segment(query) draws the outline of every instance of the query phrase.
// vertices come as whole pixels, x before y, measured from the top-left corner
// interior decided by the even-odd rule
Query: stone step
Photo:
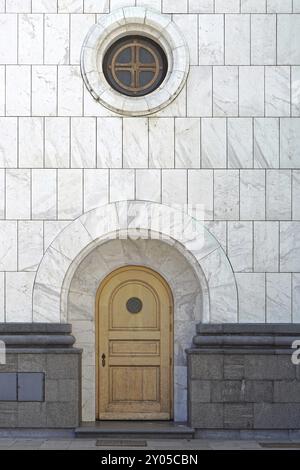
[[[100,421],[98,422],[87,422],[81,423],[81,426],[75,429],[75,436],[78,438],[98,438],[121,439],[141,439],[141,438],[154,440],[169,439],[194,439],[194,429],[190,427],[185,423],[163,422],[157,421],[148,422],[126,421]]]

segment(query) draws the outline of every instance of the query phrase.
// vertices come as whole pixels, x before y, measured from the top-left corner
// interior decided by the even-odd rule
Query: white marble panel
[[[17,146],[18,142],[17,135],[17,118],[10,117],[8,118],[0,118],[0,167],[8,168],[17,166]]]
[[[123,121],[123,163],[125,168],[148,168],[148,118],[125,118]]]
[[[267,185],[266,190],[266,215],[268,220],[291,220],[292,211],[291,204],[292,190],[291,183],[291,170],[268,170],[266,176],[266,181]]]
[[[300,66],[293,66],[295,67],[291,67],[291,84],[292,90],[291,89],[292,110],[292,116],[299,117],[300,117]]]
[[[265,93],[264,88],[264,67],[260,66],[254,67],[240,67],[239,74],[239,108],[240,116],[264,116],[264,97]]]
[[[258,119],[254,119],[254,167],[259,168],[279,168],[279,119],[275,118],[260,118]]]
[[[0,11],[1,13],[5,11],[5,1],[7,0],[0,0]]]
[[[6,273],[6,322],[32,322],[32,293],[35,274],[34,272],[19,272],[15,273]]]
[[[300,323],[300,274],[292,274],[292,293],[293,305],[292,304],[293,319],[292,317],[293,322]]]
[[[70,51],[69,50],[69,15],[65,14],[46,14],[45,17],[45,26],[44,39],[45,43],[44,50],[45,58],[44,56],[45,63],[50,65],[61,64],[68,64]]]
[[[292,318],[291,291],[291,274],[273,273],[267,273],[266,278],[267,307],[267,322],[272,323],[290,323]]]
[[[174,168],[174,125],[175,127],[174,119],[170,118],[149,118],[149,168]]]
[[[244,323],[265,323],[266,318],[265,305],[265,274],[261,273],[237,273],[236,277],[238,289],[239,305],[239,322]]]
[[[122,119],[117,117],[107,118],[97,118],[97,167],[102,168],[118,168],[122,167]]]
[[[54,66],[32,66],[32,112],[33,116],[55,116],[57,113],[57,68]]]
[[[188,173],[188,204],[190,204],[194,207],[199,204],[203,206],[204,217],[206,220],[213,219],[213,170],[190,170]]]
[[[186,15],[186,14],[173,15],[173,20],[183,34],[186,40],[187,44],[189,48],[190,56],[190,61],[191,65],[198,65],[198,16],[191,14]]]
[[[2,273],[0,273],[0,320],[1,322],[5,322],[5,275],[2,271]]]
[[[202,67],[191,67],[189,75],[187,81],[187,115],[193,117],[212,116],[212,67],[208,66],[204,66]]]
[[[175,164],[176,168],[200,168],[200,120],[196,118],[177,118],[175,121]]]
[[[0,65],[0,116],[4,116],[5,112],[5,66]]]
[[[67,118],[53,118],[45,118],[45,166],[51,168],[68,168],[70,165],[70,120]]]
[[[109,12],[109,4],[110,0],[84,0],[84,12],[87,13],[105,13]]]
[[[80,118],[71,118],[71,168],[96,168],[96,119],[84,117],[84,118],[78,117]]]
[[[215,12],[218,13],[240,13],[240,0],[215,0]]]
[[[251,15],[251,65],[271,65],[276,64],[276,15],[267,14],[269,15],[259,14],[261,15]]]
[[[239,170],[214,170],[214,218],[217,220],[239,220]]]
[[[19,167],[24,168],[39,168],[43,167],[44,163],[44,123],[43,118],[37,117],[32,118],[26,117],[19,119]]]
[[[64,169],[58,170],[58,219],[73,219],[78,217],[82,214],[83,210],[82,179],[82,170],[76,169],[68,170]]]
[[[120,8],[128,6],[134,6],[135,4],[135,0],[110,0],[110,10],[112,11],[117,9]]]
[[[138,6],[142,6],[151,8],[156,10],[161,11],[162,7],[162,0],[136,0],[136,5]]]
[[[265,170],[241,170],[240,175],[240,216],[241,220],[265,220],[265,214],[266,210],[265,205]]]
[[[110,171],[110,202],[113,202],[125,200],[131,200],[135,199],[135,171],[131,169],[127,169],[121,170],[114,169]]]
[[[214,0],[189,0],[189,12],[196,13],[214,13]]]
[[[0,169],[0,219],[4,219],[5,217],[5,171],[4,169]]]
[[[238,67],[227,66],[225,67],[215,67],[213,74],[213,116],[238,116]]]
[[[56,204],[57,206],[57,171],[54,169],[43,169],[39,170],[32,170],[32,219],[56,219],[57,215]]]
[[[294,170],[292,173],[292,214],[293,220],[300,220],[300,170]]]
[[[254,272],[277,272],[279,269],[279,222],[272,222],[258,221],[254,223]]]
[[[9,116],[30,116],[31,112],[31,66],[16,66],[12,65],[6,67],[6,114]]]
[[[0,221],[0,271],[17,271],[17,222],[13,221]]]
[[[293,5],[293,0],[267,0],[267,11],[270,13],[292,13]]]
[[[43,63],[43,14],[19,14],[18,29],[18,63],[21,64],[35,64],[35,65]]]
[[[31,0],[32,4],[32,12],[35,13],[57,13],[57,0]]]
[[[177,170],[162,170],[162,203],[168,205],[187,204],[187,171],[185,170],[175,169]]]
[[[266,11],[266,0],[241,0],[241,12],[244,13],[265,13]]]
[[[11,14],[0,14],[0,64],[17,64],[17,15]]]
[[[227,143],[226,120],[218,118],[203,118],[201,122],[202,150],[202,168],[226,168],[227,164]]]
[[[29,169],[8,169],[6,172],[6,215],[7,219],[31,219],[31,173]]]
[[[204,14],[199,16],[199,65],[224,65],[224,15],[210,14],[206,15]]]
[[[300,15],[287,15],[278,15],[277,28],[277,61],[278,65],[300,65],[300,50],[299,46],[300,38]]]
[[[228,168],[251,168],[253,165],[253,122],[251,118],[229,118],[228,121]]]
[[[163,12],[166,13],[183,13],[187,12],[188,8],[188,0],[162,0],[162,4]]]
[[[81,116],[83,111],[82,107],[83,101],[83,83],[79,66],[63,66],[58,68],[58,115],[63,116]]]
[[[281,168],[300,168],[300,119],[296,119],[282,118],[281,121],[280,131],[281,157],[280,164]]]
[[[300,272],[300,222],[281,222],[280,227],[280,272]]]
[[[137,169],[136,172],[136,199],[139,200],[158,202],[161,202],[161,171],[157,169],[150,170],[144,169]]]
[[[68,221],[44,221],[44,251],[46,251],[54,240],[59,234],[70,222]]]
[[[300,0],[293,0],[293,12],[296,13],[300,13]]]
[[[6,12],[9,13],[23,13],[30,12],[31,8],[31,0],[6,0]]]
[[[108,183],[108,170],[102,169],[85,169],[84,172],[84,212],[86,212],[100,206],[108,203],[108,190],[109,192]]]
[[[18,271],[36,271],[39,264],[43,256],[43,221],[18,221]]]
[[[83,9],[83,0],[58,0],[58,13],[82,13]]]
[[[225,65],[250,65],[250,15],[228,14],[230,15],[225,15]]]
[[[95,15],[89,14],[78,14],[74,15],[71,15],[70,38],[70,63],[74,65],[75,64],[80,64],[80,57],[82,45],[87,34],[89,30],[95,22]]]
[[[228,222],[228,256],[233,268],[234,272],[249,272],[253,271],[253,226],[252,222]]]
[[[266,67],[265,74],[265,86],[266,116],[290,116],[291,112],[291,86],[290,67],[284,67]]]

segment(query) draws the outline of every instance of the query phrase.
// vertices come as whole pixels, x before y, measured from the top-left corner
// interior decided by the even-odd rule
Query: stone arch
[[[48,248],[39,266],[35,279],[33,291],[33,322],[66,322],[66,302],[68,291],[74,272],[81,262],[94,248],[108,240],[115,238],[117,233],[136,229],[147,231],[157,235],[170,244],[176,243],[177,249],[181,251],[198,273],[204,299],[202,321],[207,322],[236,322],[238,317],[236,280],[230,263],[222,247],[213,235],[198,221],[186,213],[166,205],[144,201],[122,201],[102,206],[84,214],[69,224],[56,238]]]

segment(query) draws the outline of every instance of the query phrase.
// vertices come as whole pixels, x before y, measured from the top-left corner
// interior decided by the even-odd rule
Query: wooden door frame
[[[119,272],[125,272],[128,270],[135,269],[148,272],[157,277],[162,283],[166,289],[169,299],[170,309],[169,307],[170,325],[170,363],[171,363],[169,380],[170,382],[170,421],[174,419],[174,298],[170,287],[168,283],[160,273],[149,267],[141,265],[128,265],[121,267],[114,270],[105,277],[100,284],[97,290],[95,302],[95,345],[96,352],[95,356],[96,362],[96,375],[95,373],[96,381],[96,420],[99,420],[99,406],[100,402],[99,385],[99,367],[100,353],[99,349],[100,343],[99,333],[100,301],[101,294],[104,288],[111,279]]]

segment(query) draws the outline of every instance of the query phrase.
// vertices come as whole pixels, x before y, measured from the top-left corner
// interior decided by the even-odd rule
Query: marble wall
[[[300,0],[290,0],[0,0],[0,321],[32,321],[32,292],[36,270],[47,248],[64,227],[85,212],[107,203],[127,199],[141,199],[170,205],[186,203],[205,204],[205,225],[217,238],[227,254],[234,270],[239,292],[238,322],[300,322]],[[80,49],[86,33],[99,17],[118,7],[128,5],[148,5],[170,15],[184,34],[190,49],[191,66],[187,84],[172,104],[150,118],[128,118],[115,115],[94,101],[84,86],[80,73]]]

